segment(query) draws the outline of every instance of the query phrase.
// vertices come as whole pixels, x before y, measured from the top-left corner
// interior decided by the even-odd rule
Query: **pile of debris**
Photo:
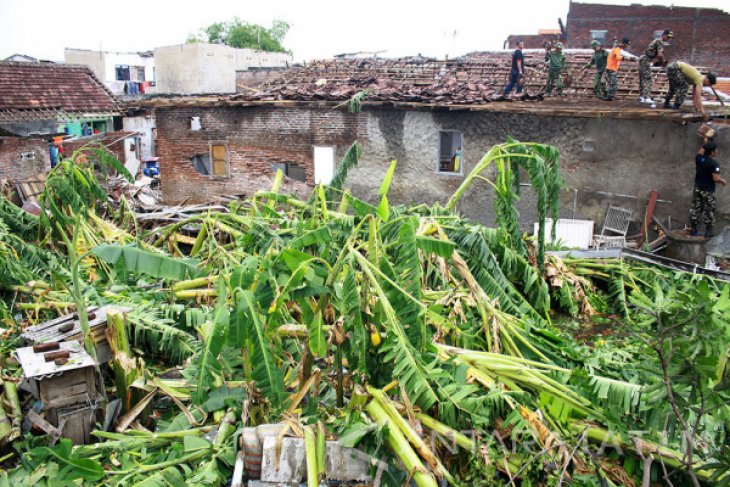
[[[234,95],[232,99],[252,101],[258,100],[345,101],[364,91],[369,101],[432,103],[443,105],[460,105],[481,104],[498,100],[509,78],[511,52],[486,52],[470,54],[451,60],[417,57],[394,59],[364,59],[350,60],[340,59],[316,61],[286,70],[279,76],[272,78],[260,86],[259,90],[250,90]],[[572,77],[572,86],[565,91],[568,96],[576,98],[593,98],[594,68],[585,68],[593,53],[587,50],[567,50],[568,72]],[[544,61],[544,50],[525,50],[526,77],[525,86],[527,94],[523,99],[527,101],[537,100],[546,83],[547,72]],[[639,95],[638,64],[626,61],[621,66],[617,98],[634,100]],[[668,82],[665,73],[654,71],[654,96],[658,97],[667,90]]]
[[[688,428],[687,423],[720,425],[728,415],[730,287],[725,283],[620,261],[593,261],[545,256],[546,213],[555,219],[561,182],[556,148],[514,141],[493,147],[444,206],[390,206],[387,193],[398,167],[393,161],[381,185],[377,207],[342,190],[347,168],[357,164],[358,146],[350,148],[330,187],[319,186],[305,200],[278,191],[279,185],[224,208],[205,206],[152,212],[146,221],[123,206],[112,209],[93,170],[65,160],[48,178],[39,219],[0,199],[0,320],[5,328],[0,340],[5,402],[0,400],[0,445],[7,448],[0,478],[10,485],[77,482],[86,485],[241,485],[245,474],[250,486],[307,481],[308,486],[353,484],[437,486],[441,480],[452,485],[557,484],[634,486],[654,476],[708,483],[728,481],[725,428]],[[495,170],[496,228],[486,228],[453,213],[472,182]],[[541,195],[536,243],[525,239],[518,226],[514,191],[522,171]],[[601,339],[589,344],[590,333],[574,339],[584,325],[602,329]]]

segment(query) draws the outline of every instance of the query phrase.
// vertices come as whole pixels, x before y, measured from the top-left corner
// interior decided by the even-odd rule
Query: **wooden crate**
[[[96,406],[86,406],[84,407],[75,407],[61,408],[56,410],[58,425],[63,437],[71,439],[74,444],[88,444],[97,440],[91,436],[91,431],[95,430],[97,423],[103,422],[103,409]]]
[[[45,409],[66,407],[75,404],[85,404],[95,400],[97,395],[96,375],[94,367],[86,367],[67,371],[58,376],[48,377],[38,380],[39,397]]]

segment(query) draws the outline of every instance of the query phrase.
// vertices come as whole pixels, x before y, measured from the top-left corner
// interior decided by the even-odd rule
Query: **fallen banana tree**
[[[398,166],[392,163],[380,188],[378,205],[367,203],[343,189],[344,175],[357,161],[358,147],[350,148],[330,187],[316,187],[307,201],[278,193],[278,184],[221,213],[210,212],[141,233],[131,218],[105,206],[95,190],[62,205],[68,181],[58,181],[45,197],[58,219],[33,219],[0,203],[0,258],[14,270],[1,280],[8,354],[18,330],[29,322],[55,316],[55,309],[114,303],[131,311],[113,317],[115,388],[108,384],[110,396],[124,399],[124,415],[115,432],[96,431],[100,443],[73,447],[64,441],[51,448],[42,435],[16,442],[25,460],[3,476],[12,484],[59,480],[116,485],[225,485],[236,457],[235,432],[242,427],[283,421],[290,435],[305,438],[310,486],[323,480],[323,441],[328,434],[385,461],[372,474],[384,485],[399,485],[411,478],[420,486],[432,486],[442,479],[453,485],[638,485],[654,478],[682,482],[726,482],[728,397],[729,291],[725,283],[617,261],[600,262],[543,257],[543,236],[535,243],[520,234],[512,192],[521,166],[539,190],[541,236],[561,186],[555,149],[512,141],[491,150],[445,208],[392,206],[387,195]],[[497,168],[495,209],[500,226],[487,229],[452,212],[492,163]],[[582,327],[609,324],[613,334],[587,344],[574,339]],[[90,182],[89,173],[63,168],[55,177]],[[20,251],[10,252],[14,228],[24,231]],[[16,406],[6,396],[6,417],[15,417]],[[37,265],[38,255],[50,255],[45,266]],[[18,323],[10,317],[18,311],[25,317]]]

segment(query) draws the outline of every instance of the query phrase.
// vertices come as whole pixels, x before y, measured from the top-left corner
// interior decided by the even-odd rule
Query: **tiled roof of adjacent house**
[[[511,61],[511,52],[471,53],[451,61],[417,57],[394,59],[363,59],[314,61],[306,65],[292,68],[262,84],[258,90],[248,90],[235,96],[242,100],[346,101],[360,91],[368,90],[367,100],[378,101],[435,103],[441,105],[462,105],[485,104],[495,100],[502,92],[508,80]],[[563,90],[568,98],[594,99],[593,90],[594,68],[584,68],[592,56],[588,50],[566,51],[569,73],[573,78],[572,86]],[[547,75],[543,50],[525,50],[526,92],[536,97],[542,93]],[[619,88],[616,99],[639,99],[638,63],[624,60],[619,71]],[[655,71],[653,94],[656,98],[668,88],[666,74]]]
[[[0,121],[51,120],[70,120],[86,114],[113,114],[118,112],[120,108],[119,102],[114,96],[93,74],[87,66],[46,63],[0,62]]]

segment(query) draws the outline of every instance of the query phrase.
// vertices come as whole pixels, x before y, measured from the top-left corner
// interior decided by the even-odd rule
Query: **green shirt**
[[[703,83],[703,76],[697,69],[690,65],[686,63],[682,62],[677,62],[678,65],[682,73],[689,83],[698,86],[701,90]]]
[[[604,49],[600,49],[594,53],[590,61],[587,66],[588,67],[595,65],[598,71],[604,71],[606,68],[608,56],[608,51]]]
[[[549,70],[553,71],[558,70],[564,70],[566,67],[566,59],[563,53],[555,51],[546,52],[545,59],[548,63]]]

